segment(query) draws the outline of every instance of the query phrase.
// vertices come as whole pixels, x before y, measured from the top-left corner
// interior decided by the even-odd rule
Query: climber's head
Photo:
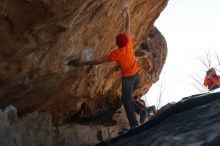
[[[215,75],[216,73],[215,69],[214,68],[210,68],[208,71],[209,74],[211,75]]]
[[[126,46],[128,42],[128,38],[127,35],[124,34],[120,34],[116,36],[116,45],[120,48],[121,48]]]

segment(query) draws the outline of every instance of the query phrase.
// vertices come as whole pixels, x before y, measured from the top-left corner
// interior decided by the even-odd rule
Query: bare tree
[[[211,66],[211,59],[210,52],[209,51],[205,51],[205,58],[204,58],[200,56],[196,59],[198,60],[207,68],[205,69],[209,69]]]
[[[163,95],[165,90],[164,83],[164,78],[165,74],[163,74],[162,80],[160,85],[159,94],[157,100],[156,108],[157,110],[161,107],[162,101],[162,95]]]
[[[203,84],[203,78],[199,77],[197,73],[195,77],[191,75],[186,75],[189,76],[194,82],[192,85],[198,90],[202,93],[206,92],[209,90],[206,88],[205,87]]]
[[[220,59],[216,51],[215,52],[215,57],[217,61],[219,66],[220,66]],[[219,72],[220,72],[217,68],[216,70]]]
[[[211,67],[215,67],[215,69],[219,72],[220,72],[214,65],[213,63],[215,59],[217,62],[217,66],[220,66],[220,60],[219,56],[215,50],[215,54],[213,55],[211,55],[210,51],[207,51],[206,49],[205,53],[205,57],[200,57],[202,56],[197,57],[196,59],[205,66],[205,68],[204,72],[205,72],[211,68]],[[204,77],[200,77],[197,73],[195,76],[189,75],[188,76],[194,81],[193,86],[198,90],[203,93],[208,91],[208,89],[203,85],[204,79]]]

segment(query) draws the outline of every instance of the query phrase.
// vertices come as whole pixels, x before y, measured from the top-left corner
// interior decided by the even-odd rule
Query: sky
[[[164,67],[160,76],[160,80],[153,85],[148,92],[143,98],[148,102],[149,105],[158,105],[158,99],[161,95],[161,100],[160,105],[164,105],[170,102],[176,102],[180,100],[185,97],[203,92],[208,91],[192,78],[196,78],[202,84],[207,68],[197,59],[200,57],[206,60],[206,54],[210,54],[211,60],[211,66],[216,68],[220,71],[220,64],[218,64],[215,54],[218,54],[219,58],[220,56],[220,0],[169,0],[168,4],[164,11],[160,15],[156,21],[155,25],[159,30],[165,38],[167,42],[168,52],[167,59],[165,63]],[[216,73],[220,74],[220,72]]]

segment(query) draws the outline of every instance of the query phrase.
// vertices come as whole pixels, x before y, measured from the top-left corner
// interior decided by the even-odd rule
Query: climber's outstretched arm
[[[126,29],[126,34],[130,36],[130,16],[129,12],[128,7],[125,8],[126,16],[126,27],[125,25]]]
[[[102,58],[90,61],[80,61],[79,59],[75,60],[69,61],[67,65],[74,65],[78,66],[85,65],[96,65],[108,62],[110,62],[110,61],[107,56],[106,56],[102,57]]]

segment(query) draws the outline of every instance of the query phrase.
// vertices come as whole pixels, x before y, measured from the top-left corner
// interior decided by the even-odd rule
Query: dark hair
[[[116,36],[116,45],[120,48],[121,48],[126,46],[128,42],[128,38],[127,35],[124,34],[120,34]]]

